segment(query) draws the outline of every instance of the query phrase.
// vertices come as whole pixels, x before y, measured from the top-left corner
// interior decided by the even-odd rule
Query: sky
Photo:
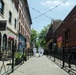
[[[32,22],[31,28],[33,28],[37,31],[39,32],[45,27],[43,26],[48,26],[46,25],[51,24],[51,20],[54,19],[59,19],[64,20],[66,17],[74,7],[76,4],[76,0],[28,0],[28,3],[31,16]]]

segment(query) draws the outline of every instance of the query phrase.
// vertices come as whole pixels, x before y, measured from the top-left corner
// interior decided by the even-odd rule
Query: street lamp
[[[12,56],[12,73],[14,70],[14,48],[13,48],[12,47],[12,42],[14,41],[14,37],[13,36],[9,36],[10,41],[11,39],[11,44]],[[14,44],[13,46],[14,47]]]

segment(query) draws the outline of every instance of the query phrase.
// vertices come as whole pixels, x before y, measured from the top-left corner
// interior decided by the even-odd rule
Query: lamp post
[[[64,40],[61,42],[63,43],[63,47],[62,54],[63,54],[62,59],[63,60],[62,65],[62,69],[64,67],[65,63],[65,47],[64,49],[65,45]],[[63,33],[64,36],[64,33],[65,29],[62,29]]]
[[[14,37],[13,36],[9,36],[10,41],[11,40],[11,44],[12,56],[12,73],[14,70],[14,49],[15,49],[13,44],[12,43],[14,41]],[[12,45],[13,45],[13,46],[12,47]]]

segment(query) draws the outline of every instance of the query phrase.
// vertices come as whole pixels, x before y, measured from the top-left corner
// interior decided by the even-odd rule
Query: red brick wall
[[[65,46],[66,46],[67,43],[67,46],[76,46],[76,19],[75,21],[76,15],[76,6],[64,20],[55,32],[57,36],[56,38],[60,36],[62,36],[63,40],[62,42],[64,47]],[[66,29],[70,29],[70,39],[67,41],[65,41],[65,32],[68,30]]]

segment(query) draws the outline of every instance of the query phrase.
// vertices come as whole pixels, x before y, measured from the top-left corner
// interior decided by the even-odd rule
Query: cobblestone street
[[[67,73],[62,69],[54,63],[51,61],[45,56],[41,57],[37,57],[39,58],[33,57],[28,60],[22,65],[18,68],[12,73],[9,75],[70,75]]]

